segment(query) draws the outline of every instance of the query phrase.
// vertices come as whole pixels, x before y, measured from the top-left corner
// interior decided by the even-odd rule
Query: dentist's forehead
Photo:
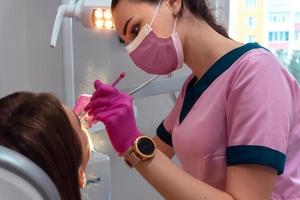
[[[124,26],[127,20],[135,15],[136,9],[135,10],[136,5],[134,4],[137,4],[126,0],[122,0],[124,1],[119,1],[119,2],[115,8],[112,13],[113,19],[116,29],[120,36],[122,34]]]
[[[133,17],[137,17],[140,19],[148,20],[152,18],[156,8],[155,4],[151,4],[146,2],[131,1],[127,0],[121,0],[123,1],[119,1],[119,2],[115,8],[112,13],[115,26],[118,33],[121,37],[123,34],[123,30],[126,23],[129,19]]]

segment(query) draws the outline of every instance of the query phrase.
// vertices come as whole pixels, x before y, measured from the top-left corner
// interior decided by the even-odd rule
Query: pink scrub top
[[[277,170],[278,175],[272,195],[272,199],[288,199],[292,200],[300,199],[300,89],[295,79],[282,66],[272,53],[255,43],[249,43],[231,51],[218,60],[198,81],[193,74],[185,81],[175,105],[169,114],[157,129],[157,136],[166,143],[172,146],[183,169],[194,177],[224,191],[226,182],[226,170],[227,166],[243,164],[252,164],[268,166]]]

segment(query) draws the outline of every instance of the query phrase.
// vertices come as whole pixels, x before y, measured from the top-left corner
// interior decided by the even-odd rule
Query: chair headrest
[[[0,168],[4,169],[20,177],[30,184],[34,188],[36,189],[45,200],[59,200],[60,198],[58,191],[54,184],[44,171],[32,161],[19,153],[0,145]]]

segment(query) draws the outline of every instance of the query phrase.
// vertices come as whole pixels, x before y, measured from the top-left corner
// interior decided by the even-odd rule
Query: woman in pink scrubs
[[[187,79],[182,88],[175,105],[169,114],[157,129],[157,136],[152,139],[141,137],[142,133],[137,129],[132,109],[132,97],[117,90],[113,86],[96,81],[95,86],[96,91],[86,109],[96,120],[104,122],[112,144],[119,155],[124,157],[128,164],[134,167],[165,199],[176,200],[228,200],[261,200],[295,200],[300,198],[300,89],[296,81],[281,65],[271,52],[256,43],[243,44],[230,39],[224,29],[217,24],[205,0],[112,0],[112,11],[117,32],[126,45],[129,54],[135,64],[146,72],[153,74],[167,74],[181,67],[185,63],[193,72]],[[180,162],[180,167],[174,164],[171,159],[175,154]]]

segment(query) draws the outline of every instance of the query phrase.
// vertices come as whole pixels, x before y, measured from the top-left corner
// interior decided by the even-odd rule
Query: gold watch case
[[[153,140],[153,139],[147,136],[139,136],[134,142],[133,146],[127,152],[126,151],[124,156],[125,158],[125,162],[131,167],[133,167],[139,163],[143,161],[148,160],[154,157],[156,151],[156,145]]]

